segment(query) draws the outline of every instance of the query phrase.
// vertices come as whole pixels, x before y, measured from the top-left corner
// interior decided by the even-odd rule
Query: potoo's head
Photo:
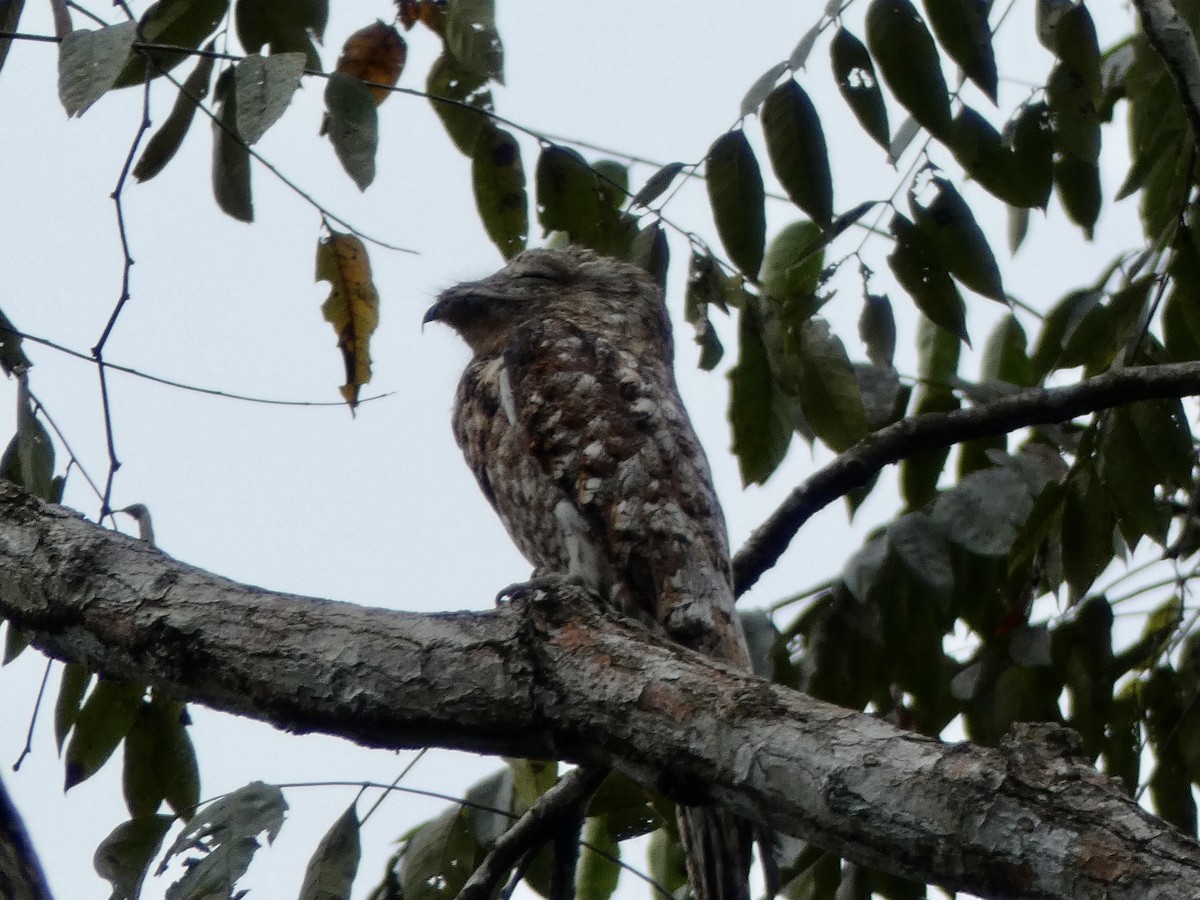
[[[670,332],[660,291],[649,275],[639,267],[576,246],[560,250],[533,249],[517,254],[504,268],[479,281],[465,282],[442,292],[424,316],[423,323],[440,321],[455,329],[477,355],[501,350],[516,329],[527,323],[548,318],[559,318],[576,324],[589,333],[622,335],[625,339],[637,337],[664,343],[663,350],[670,353]]]

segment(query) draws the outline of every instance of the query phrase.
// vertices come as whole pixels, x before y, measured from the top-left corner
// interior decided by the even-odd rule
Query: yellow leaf
[[[361,240],[350,234],[331,232],[329,236],[319,241],[316,264],[316,280],[330,282],[332,291],[322,307],[324,317],[334,326],[346,368],[346,383],[340,391],[352,410],[357,405],[359,388],[371,379],[369,340],[378,324],[379,297],[372,280],[369,257]]]

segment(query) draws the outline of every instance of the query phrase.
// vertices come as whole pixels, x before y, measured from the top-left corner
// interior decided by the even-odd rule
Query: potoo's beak
[[[469,322],[484,312],[491,302],[494,292],[489,292],[482,282],[467,282],[443,291],[432,306],[426,312],[422,320],[422,327],[431,322],[442,322],[457,330],[462,323]]]

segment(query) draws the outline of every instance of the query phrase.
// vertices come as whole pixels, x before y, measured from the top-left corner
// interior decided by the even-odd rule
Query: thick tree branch
[[[1194,33],[1177,10],[1174,0],[1133,0],[1139,13],[1143,29],[1151,45],[1162,59],[1175,83],[1195,141],[1200,145],[1200,54]]]
[[[1000,750],[939,743],[722,666],[652,636],[632,623],[603,617],[590,601],[565,594],[540,603],[515,603],[491,614],[414,615],[281,595],[224,580],[172,560],[144,543],[90,524],[62,508],[43,504],[0,481],[0,610],[46,651],[116,677],[152,684],[177,696],[300,731],[318,729],[369,745],[398,748],[423,745],[556,758],[597,766],[608,765],[685,803],[715,801],[861,863],[987,897],[1027,897],[1191,900],[1200,881],[1200,846],[1144,811],[1088,767],[1066,757],[1036,731]]]
[[[1067,387],[1024,390],[972,408],[913,416],[877,431],[807,478],[755,532],[733,558],[735,593],[740,596],[776,563],[798,531],[812,515],[852,490],[867,484],[882,468],[923,451],[945,447],[973,439],[1004,434],[1033,425],[1065,422],[1085,414],[1141,400],[1172,398],[1200,394],[1200,361],[1114,370]]]

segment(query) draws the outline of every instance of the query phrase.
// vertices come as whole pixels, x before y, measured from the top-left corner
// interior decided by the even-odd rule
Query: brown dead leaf
[[[405,42],[394,26],[378,21],[361,29],[350,36],[344,44],[335,71],[353,76],[371,84],[393,86],[397,83],[406,61],[407,49]],[[391,93],[384,87],[371,86],[370,90],[377,106]]]
[[[373,283],[368,254],[361,240],[354,235],[333,232],[319,242],[316,263],[316,281],[327,280],[331,286],[330,294],[322,307],[324,317],[334,326],[346,368],[346,384],[339,389],[352,411],[357,406],[359,389],[371,380],[370,339],[378,324],[379,310],[379,295]]]

